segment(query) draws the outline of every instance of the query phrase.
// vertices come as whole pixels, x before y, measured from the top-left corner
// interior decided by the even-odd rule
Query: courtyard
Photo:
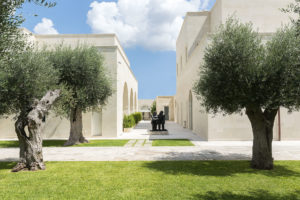
[[[252,142],[248,141],[204,141],[198,136],[193,133],[188,129],[184,129],[179,125],[173,122],[167,122],[166,125],[170,135],[149,135],[148,131],[151,126],[150,121],[141,121],[131,132],[125,133],[117,139],[106,138],[102,139],[96,138],[89,138],[92,140],[98,139],[100,141],[110,140],[111,141],[118,141],[126,140],[120,144],[122,145],[110,142],[111,146],[107,145],[103,147],[43,147],[44,161],[167,161],[198,160],[251,160],[252,148]],[[300,160],[300,141],[273,141],[273,155],[275,160]],[[19,157],[19,148],[15,147],[16,148],[0,148],[0,161],[4,162],[11,161],[18,161]],[[152,143],[158,140],[169,140],[170,146],[153,146]],[[186,140],[190,141],[192,146],[181,146],[181,144],[176,144],[176,140]],[[175,140],[175,146],[171,145]]]
[[[300,25],[300,0],[129,0],[92,0],[73,2],[58,0],[3,0],[0,8],[0,200],[62,199],[171,200],[300,200],[300,67],[299,63]]]

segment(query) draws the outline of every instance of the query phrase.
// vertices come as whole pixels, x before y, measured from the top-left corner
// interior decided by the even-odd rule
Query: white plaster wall
[[[54,46],[62,44],[65,45],[71,45],[69,46],[74,47],[79,44],[83,44],[97,46],[117,46],[117,40],[115,35],[113,34],[57,34],[53,35],[49,34],[51,35],[34,35],[37,41],[37,43],[39,47],[48,46]]]
[[[300,112],[295,112],[289,113],[287,109],[283,108],[281,108],[281,139],[284,140],[300,140]]]
[[[139,111],[150,110],[152,105],[154,101],[153,99],[139,99],[138,102],[138,106],[139,104],[138,109]],[[146,108],[147,106],[147,109],[144,109],[144,107]]]
[[[117,113],[117,134],[120,135],[123,133],[123,119],[124,115],[123,110],[123,96],[124,86],[126,82],[128,89],[128,109],[127,113],[131,114],[132,113],[138,110],[138,102],[136,98],[136,100],[137,102],[132,112],[130,110],[130,95],[131,89],[133,92],[133,97],[135,97],[138,98],[138,83],[130,67],[130,65],[128,61],[126,61],[126,59],[124,55],[121,51],[118,51],[117,54],[117,92],[117,103],[116,107]]]
[[[209,17],[206,12],[198,15],[193,15],[192,17],[187,14],[185,19],[191,24],[190,28],[194,27],[199,32],[195,36],[194,40],[190,43],[192,44],[187,54],[187,59],[185,59],[185,48],[188,44],[189,39],[186,38],[188,34],[186,32],[191,31],[183,27],[177,41],[177,49],[176,53],[178,70],[177,68],[177,90],[175,98],[176,103],[175,110],[175,118],[176,122],[188,128],[189,120],[193,120],[193,132],[199,135],[204,139],[207,139],[208,129],[208,116],[203,110],[194,93],[193,96],[193,119],[189,119],[189,108],[188,110],[189,95],[192,90],[194,83],[198,78],[199,68],[201,64],[204,50],[207,40],[205,39],[210,27],[206,25],[208,20],[209,22]],[[193,24],[191,19],[195,19],[195,16],[200,19]],[[199,38],[197,37],[201,31],[204,32],[204,36]],[[184,57],[181,67],[181,57]],[[189,51],[193,47],[194,52]]]
[[[254,29],[256,29],[260,32],[274,32],[283,24],[290,23],[289,15],[279,10],[282,8],[286,8],[289,3],[295,1],[291,0],[250,0],[252,1],[246,0],[216,0],[221,2],[222,6],[222,22],[224,23],[230,15],[235,14],[243,22],[252,22]]]
[[[223,14],[222,5],[222,0],[216,0],[216,1],[213,7],[210,12],[211,21],[210,26],[210,32],[214,32],[218,26],[222,23],[222,12]]]
[[[104,55],[105,59],[105,63],[104,64],[110,74],[112,78],[112,83],[113,93],[111,97],[107,100],[107,105],[105,105],[102,109],[102,136],[105,137],[116,137],[117,135],[117,100],[118,96],[117,83],[117,47],[99,47],[99,49],[102,55]]]
[[[13,116],[8,117],[10,118],[4,118],[3,115],[0,119],[0,138],[8,138],[10,139],[17,138],[17,135],[16,135],[14,127],[15,121],[13,118]]]
[[[211,114],[209,114],[209,129],[208,140],[252,140],[252,130],[250,122],[245,114],[242,116],[237,114],[224,116],[220,114],[219,114],[215,116]]]

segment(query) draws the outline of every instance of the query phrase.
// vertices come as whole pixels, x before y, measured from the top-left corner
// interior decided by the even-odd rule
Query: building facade
[[[112,34],[91,34],[41,35],[36,35],[31,33],[27,30],[25,30],[29,35],[29,40],[39,47],[47,46],[51,48],[61,44],[73,47],[79,44],[89,45],[97,47],[104,58],[104,64],[108,71],[113,81],[113,95],[109,97],[107,105],[94,111],[83,114],[83,133],[85,137],[92,137],[96,136],[109,137],[116,137],[123,133],[123,116],[138,111],[138,83],[130,67],[130,63],[116,35]],[[56,117],[53,115],[47,119],[43,135],[44,138],[67,138],[69,135],[70,127],[69,120],[64,118]],[[14,121],[10,118],[8,119],[0,119],[0,138],[17,138],[14,129]]]
[[[235,115],[225,116],[206,113],[204,108],[200,106],[200,103],[193,92],[193,86],[199,75],[200,67],[203,63],[203,58],[205,49],[209,43],[210,36],[221,23],[225,23],[228,17],[234,15],[242,22],[252,22],[254,30],[258,30],[264,41],[266,41],[271,38],[273,33],[284,24],[290,23],[290,19],[288,14],[281,12],[280,8],[286,8],[289,2],[294,2],[291,0],[228,0],[217,0],[211,11],[197,12],[187,13],[176,44],[176,59],[177,89],[175,99],[175,121],[180,124],[190,129],[195,133],[199,135],[205,140],[252,140],[252,130],[250,122],[246,115]],[[279,115],[277,115],[276,121],[274,127],[274,140],[300,140],[300,124],[298,123],[300,116],[299,112],[288,113],[287,110],[282,108]]]

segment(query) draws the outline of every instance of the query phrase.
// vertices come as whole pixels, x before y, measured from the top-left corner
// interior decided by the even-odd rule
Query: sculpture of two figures
[[[158,116],[156,112],[153,113],[151,122],[152,126],[152,131],[167,131],[164,126],[165,124],[165,114],[164,116],[163,112],[164,111],[161,111]]]

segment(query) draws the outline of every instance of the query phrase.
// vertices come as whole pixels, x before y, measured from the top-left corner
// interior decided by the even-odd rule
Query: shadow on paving
[[[218,176],[216,177],[231,176],[237,174],[247,174],[262,175],[272,177],[300,177],[300,173],[296,171],[291,170],[284,166],[279,164],[275,164],[273,170],[255,170],[250,167],[250,161],[155,161],[153,162],[148,162],[143,164],[143,166],[149,169],[163,172],[167,174],[177,175],[182,174],[190,174],[200,176]]]
[[[164,160],[251,160],[251,156],[250,156],[246,154],[237,153],[233,153],[223,154],[217,151],[213,150],[200,150],[197,152],[170,152],[166,154],[167,155],[162,158]]]
[[[286,194],[279,194],[277,193],[275,194],[265,190],[256,190],[248,193],[250,194],[246,195],[240,194],[235,194],[231,192],[208,192],[204,195],[200,194],[196,195],[191,199],[208,200],[257,200],[300,200],[300,191],[296,191],[292,193]]]
[[[150,130],[151,128],[151,122],[149,121],[142,121],[138,123],[133,129],[143,129]]]

